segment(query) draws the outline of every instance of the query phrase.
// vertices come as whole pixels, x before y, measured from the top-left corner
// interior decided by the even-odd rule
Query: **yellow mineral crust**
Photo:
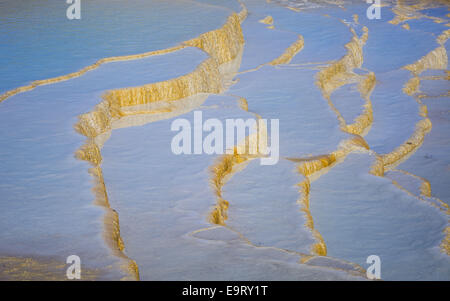
[[[443,45],[447,40],[450,34],[450,30],[445,30],[436,40],[441,46],[431,51],[426,55],[412,64],[405,66],[404,69],[409,70],[413,76],[403,87],[403,92],[408,95],[414,96],[419,105],[419,115],[424,118],[416,123],[414,131],[407,141],[397,147],[391,152],[387,154],[378,155],[376,162],[371,169],[371,173],[378,176],[383,176],[386,169],[391,169],[405,160],[416,150],[421,146],[426,135],[432,128],[432,124],[429,118],[427,118],[427,107],[420,101],[420,96],[416,96],[420,89],[420,79],[419,75],[426,70],[432,69],[447,70],[448,58],[446,50]],[[441,243],[441,251],[450,256],[450,227],[444,229],[445,237]],[[422,196],[431,197],[431,185],[426,179],[422,179],[420,191]],[[446,214],[450,215],[447,205],[438,199],[439,207],[444,209]],[[394,180],[393,182],[396,186],[401,187]],[[396,18],[390,23],[395,23]],[[435,79],[433,77],[424,79]]]
[[[298,35],[298,39],[287,48],[285,50],[280,56],[273,60],[272,61],[261,64],[255,68],[240,72],[240,74],[244,73],[251,72],[258,70],[262,67],[266,65],[277,66],[275,65],[285,64],[289,64],[293,57],[297,54],[303,49],[304,45],[304,39],[302,35]]]
[[[416,124],[415,129],[413,133],[409,139],[404,143],[396,148],[391,152],[382,156],[383,165],[386,167],[390,167],[392,165],[396,163],[414,150],[421,145],[426,134],[430,131],[432,126],[431,121],[427,118],[421,120]]]
[[[239,19],[241,23],[245,20],[248,15],[248,11],[246,7],[242,1],[240,0],[237,1],[239,2],[241,7],[241,11],[238,14]]]
[[[430,182],[426,179],[403,170],[397,169],[394,170],[418,179],[421,183],[420,188],[420,195],[416,195],[409,191],[393,180],[392,181],[395,186],[404,191],[410,195],[415,197],[442,211],[442,212],[448,216],[450,215],[450,208],[446,203],[439,199],[432,196],[431,190],[431,186]],[[443,231],[445,235],[440,245],[442,252],[450,256],[450,226],[447,226]],[[428,200],[431,198],[433,201]]]
[[[295,12],[300,12],[301,10],[302,9],[290,6],[287,6],[287,8]]]
[[[240,24],[240,17],[234,12],[227,20],[224,26],[216,30],[205,33],[194,39],[184,42],[183,45],[197,47],[205,51],[213,58],[214,58],[219,65],[232,60],[236,57],[240,50],[241,46],[244,42],[244,40]]]
[[[202,105],[209,95],[206,93],[200,93],[195,95],[175,101],[169,102],[162,101],[141,105],[125,107],[121,108],[121,117],[118,119],[114,118],[111,124],[111,129],[104,133],[95,137],[95,142],[99,147],[103,146],[106,141],[115,129],[139,126],[158,121],[176,117],[182,114],[187,113]]]
[[[415,76],[411,78],[410,78],[406,84],[404,85],[403,90],[404,93],[411,96],[419,92],[420,81],[419,77]]]
[[[302,196],[299,202],[305,215],[307,221],[305,226],[310,229],[317,242],[311,248],[312,253],[324,257],[327,253],[326,245],[322,236],[314,227],[313,219],[309,209],[310,199],[309,200],[310,183],[313,176],[318,176],[320,172],[342,160],[352,151],[358,149],[369,149],[368,145],[360,135],[364,134],[364,131],[369,128],[373,120],[373,115],[371,103],[369,98],[376,82],[375,73],[370,73],[364,76],[356,75],[353,70],[362,66],[363,60],[363,54],[362,49],[368,38],[368,29],[363,26],[363,33],[360,38],[352,28],[353,39],[345,45],[347,52],[343,57],[318,73],[316,83],[322,92],[322,94],[338,117],[341,125],[341,130],[355,135],[353,137],[342,142],[336,151],[326,155],[319,156],[292,161],[302,162],[298,165],[298,172],[304,176],[304,180],[299,183],[300,191]],[[358,82],[358,88],[361,96],[365,101],[363,112],[354,120],[352,124],[347,125],[339,112],[334,106],[330,100],[330,96],[335,90],[344,85],[355,81]],[[357,17],[353,20],[357,23]]]
[[[342,58],[318,73],[317,79],[316,83],[324,95],[324,97],[328,99],[332,92],[343,85],[345,85],[350,77],[352,77],[351,73],[353,69],[361,67],[363,61],[362,48],[368,37],[368,31],[367,27],[363,27],[364,32],[360,38],[353,32],[353,37],[351,41],[344,46],[347,48],[347,54],[342,57]]]
[[[432,123],[427,117],[427,107],[421,103],[420,99],[416,97],[416,99],[420,106],[420,115],[425,119],[420,120],[416,125],[413,133],[409,139],[389,153],[381,155],[377,161],[376,165],[372,169],[372,173],[376,175],[383,176],[385,168],[391,168],[398,164],[421,145],[425,136],[432,129]],[[415,62],[404,67],[403,68],[411,72],[413,76],[403,87],[403,92],[408,95],[412,96],[419,92],[420,82],[419,75],[424,71],[430,69],[438,69],[443,70],[447,69],[448,61],[447,53],[445,47],[440,46],[427,54]],[[437,38],[438,43],[445,42],[449,34],[449,30],[447,30]],[[383,168],[378,165],[382,164]]]
[[[192,98],[197,95],[204,95],[222,92],[239,67],[244,41],[240,23],[248,15],[244,6],[239,14],[233,13],[221,28],[205,33],[174,48],[152,53],[161,54],[187,47],[198,47],[208,54],[209,58],[204,61],[192,72],[177,78],[133,88],[116,89],[108,91],[102,96],[103,100],[90,112],[79,116],[79,120],[75,126],[76,131],[85,136],[88,140],[75,153],[77,158],[87,161],[93,166],[88,172],[93,176],[95,183],[93,190],[96,197],[95,203],[105,208],[106,212],[104,220],[105,228],[104,232],[105,240],[115,255],[124,259],[126,263],[124,269],[128,271],[130,277],[125,279],[139,279],[139,271],[136,262],[127,257],[124,252],[125,247],[121,238],[118,213],[110,207],[101,167],[102,158],[100,149],[112,129],[114,124],[133,115],[171,113],[172,109],[183,111],[185,105],[188,109],[190,102],[196,103],[204,98],[194,99],[183,106],[170,105],[171,102]],[[212,220],[220,224],[226,213],[227,201],[219,201],[217,206],[220,210],[218,216]],[[156,109],[152,107],[151,111],[133,110],[137,106],[144,106],[160,102],[170,104]],[[130,59],[153,55],[149,53],[144,55],[122,57],[122,59]],[[226,174],[228,162],[224,164],[222,172]],[[241,159],[233,155],[232,163]],[[232,60],[239,60],[238,64]],[[70,75],[66,79],[74,76]]]
[[[414,74],[414,75],[418,75],[424,71],[428,69],[446,69],[448,64],[448,59],[445,47],[442,46],[435,49],[414,63],[406,66],[405,65],[404,69],[408,70]]]
[[[450,29],[446,30],[442,33],[442,34],[438,36],[437,41],[440,45],[444,45],[450,36]]]
[[[273,65],[287,64],[291,61],[294,56],[303,49],[304,45],[304,41],[303,36],[299,35],[297,41],[296,41],[292,44],[284,51],[282,55],[270,62],[269,61],[269,65],[275,66]]]
[[[248,103],[246,99],[244,98],[240,98],[238,102],[239,102],[239,104],[240,108],[247,112],[248,112]]]
[[[61,281],[68,280],[66,274],[67,266],[64,259],[59,261],[54,259],[21,257],[0,256],[0,281]],[[88,269],[83,266],[82,275],[82,280],[87,281],[98,279],[101,273],[98,269]]]
[[[450,226],[449,226],[444,229],[445,237],[441,243],[440,248],[441,246],[441,250],[449,256],[450,256]]]
[[[110,207],[101,167],[97,163],[93,168],[89,169],[89,173],[93,176],[95,184],[93,190],[96,198],[94,203],[99,206],[101,206],[105,209],[104,222],[104,231],[103,233],[105,241],[112,251],[114,255],[124,260],[123,269],[129,272],[127,276],[123,277],[122,280],[139,280],[139,271],[136,262],[124,254],[124,244],[120,234],[119,216],[117,212]],[[101,162],[101,156],[99,152],[99,157],[96,161]]]
[[[273,24],[273,20],[272,16],[268,16],[263,19],[259,20],[259,22],[264,24],[271,25]]]
[[[374,73],[370,73],[364,77],[360,82],[358,87],[361,95],[365,100],[365,104],[363,106],[363,112],[355,118],[352,124],[345,125],[345,127],[343,130],[349,133],[359,135],[363,135],[365,132],[371,125],[373,121],[373,111],[371,102],[369,97],[372,91],[375,86],[376,80]]]
[[[104,99],[109,103],[111,108],[115,106],[122,107],[140,105],[160,101],[172,101],[188,97],[200,93],[220,93],[222,90],[222,81],[216,61],[212,58],[208,58],[198,66],[195,71],[180,77],[166,81],[146,85],[139,87],[111,90],[104,95]]]
[[[23,86],[6,92],[0,96],[0,102],[16,94],[31,90],[38,86],[40,86],[54,83],[68,80],[82,75],[89,71],[93,70],[97,68],[104,63],[120,61],[134,60],[156,55],[160,55],[176,51],[181,49],[186,46],[180,45],[171,48],[143,53],[134,55],[121,56],[105,58],[99,60],[95,63],[91,65],[87,66],[80,70],[69,74],[48,79],[42,80],[33,81],[30,85]]]
[[[50,84],[71,79],[80,76],[89,71],[97,68],[104,63],[120,61],[134,60],[156,55],[160,55],[176,51],[188,46],[192,46],[200,48],[207,52],[219,65],[236,57],[240,49],[239,44],[243,44],[244,41],[240,24],[247,16],[247,11],[244,5],[239,14],[232,14],[222,28],[208,32],[192,40],[183,43],[177,46],[161,50],[152,51],[134,55],[121,56],[105,58],[99,60],[95,63],[75,72],[65,75],[48,79],[35,81],[28,85],[17,88],[6,92],[0,96],[0,102],[7,98],[19,93],[31,90],[38,86]]]
[[[303,159],[291,159],[295,162],[300,162],[297,168],[298,172],[304,176],[304,180],[299,183],[301,197],[298,201],[305,216],[306,220],[305,226],[310,229],[310,230],[317,242],[311,246],[311,250],[313,254],[321,256],[327,256],[327,247],[321,234],[315,229],[313,219],[310,210],[310,180],[313,175],[325,169],[342,160],[352,151],[358,149],[369,149],[369,147],[362,137],[354,135],[354,137],[344,141],[337,150],[329,154]]]
[[[442,23],[446,20],[437,17],[429,16],[420,12],[420,11],[425,9],[438,7],[438,6],[443,4],[448,6],[448,1],[444,0],[441,1],[427,0],[414,1],[398,0],[396,6],[391,11],[396,15],[389,23],[397,25],[406,21],[416,19],[427,18],[432,20],[436,23]]]
[[[260,122],[262,118],[257,114],[255,114],[258,120],[256,127],[256,131],[243,139],[243,141],[239,141],[233,148],[233,154],[226,154],[219,157],[214,165],[210,168],[211,176],[210,182],[216,195],[217,199],[216,204],[210,213],[208,218],[210,223],[224,226],[228,217],[227,210],[229,206],[229,202],[222,198],[222,189],[228,179],[237,171],[237,167],[243,163],[247,163],[251,160],[262,156],[266,151],[267,146],[265,142],[267,138],[267,128],[264,122]],[[248,105],[245,99],[241,98],[239,101],[244,110],[248,112]],[[255,150],[252,152],[249,150]]]
[[[415,129],[413,133],[409,138],[409,139],[389,153],[387,154],[378,155],[376,163],[372,166],[371,173],[378,176],[383,176],[386,169],[391,169],[393,168],[402,162],[421,145],[424,139],[426,134],[430,131],[432,127],[432,122],[427,118],[425,118],[416,123]]]
[[[173,101],[186,98],[201,93],[219,93],[223,90],[224,82],[224,77],[222,76],[219,64],[224,65],[240,55],[243,43],[242,32],[237,14],[233,14],[228,19],[226,24],[221,28],[215,31],[203,34],[198,38],[191,40],[185,43],[202,49],[210,54],[211,57],[202,62],[194,71],[180,77],[161,82],[154,83],[138,87],[112,90],[107,92],[103,95],[103,101],[95,107],[93,111],[80,116],[79,121],[75,126],[77,131],[87,137],[95,137],[111,129],[112,120],[122,117],[129,114],[123,112],[122,108],[162,101]]]
[[[342,130],[350,134],[363,135],[370,127],[373,121],[373,114],[372,105],[370,99],[370,95],[376,83],[376,79],[375,74],[371,72],[366,75],[358,75],[353,72],[354,69],[361,67],[363,60],[363,47],[368,38],[368,29],[364,26],[363,33],[359,39],[354,30],[352,28],[353,37],[351,41],[345,45],[347,52],[343,57],[318,73],[316,83],[321,90],[324,97],[337,116]],[[335,90],[342,86],[353,82],[357,82],[359,91],[361,96],[365,101],[363,108],[363,112],[354,119],[352,124],[346,124],[346,122],[340,113],[332,103],[330,97]]]
[[[219,158],[216,163],[212,166],[211,171],[212,175],[211,184],[217,197],[217,201],[215,206],[209,215],[209,220],[212,224],[225,225],[225,222],[228,217],[227,215],[227,211],[229,204],[227,201],[222,198],[222,189],[226,181],[233,172],[233,166],[247,161],[247,157],[238,154],[235,147],[235,154],[229,155],[224,155]]]
[[[259,124],[256,132],[250,135],[236,145],[234,149],[234,154],[228,154],[221,156],[211,168],[211,183],[217,198],[216,204],[208,216],[209,221],[213,224],[225,226],[228,217],[227,212],[229,206],[229,202],[222,198],[222,189],[226,182],[236,170],[237,166],[259,156],[265,151],[259,148],[260,146],[264,148],[268,146],[258,144],[259,139],[267,139],[267,129],[264,124]],[[303,37],[299,34],[297,41],[288,47],[281,56],[267,64],[271,65],[288,64],[297,53],[303,48],[304,42]],[[239,98],[239,105],[243,110],[248,111],[248,102],[243,98]],[[273,20],[269,15],[262,23],[272,24]],[[257,147],[256,155],[249,154],[250,147]],[[326,247],[318,242],[316,249],[325,249],[326,254]],[[261,117],[255,114],[259,121]],[[314,236],[321,237],[318,233]]]
[[[395,169],[395,171],[397,171],[409,176],[413,177],[417,179],[421,182],[420,193],[423,196],[427,197],[431,197],[431,186],[430,182],[426,179],[417,175],[410,173],[404,170],[399,169]]]

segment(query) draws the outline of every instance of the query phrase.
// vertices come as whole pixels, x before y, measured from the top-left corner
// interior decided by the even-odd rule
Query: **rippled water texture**
[[[367,256],[376,254],[381,260],[382,280],[450,280],[449,174],[450,168],[449,75],[448,64],[450,7],[446,1],[382,1],[380,19],[368,19],[366,1],[221,0],[175,1],[82,1],[81,20],[67,20],[65,1],[0,1],[0,181],[0,280],[65,280],[66,258],[74,253],[82,259],[82,280],[366,280]],[[279,120],[279,163],[261,166],[259,158],[248,154],[210,155],[176,155],[171,151],[172,123],[178,117],[194,122],[194,112],[202,112],[203,119],[258,118]],[[247,142],[271,131],[270,127],[249,130]]]

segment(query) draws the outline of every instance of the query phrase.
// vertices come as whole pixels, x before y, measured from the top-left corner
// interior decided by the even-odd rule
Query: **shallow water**
[[[204,32],[220,27],[230,13],[230,9],[202,5],[193,1],[132,0],[125,3],[119,0],[107,1],[82,1],[81,20],[68,20],[65,13],[68,6],[64,1],[52,0],[39,2],[24,0],[7,0],[0,3],[0,73],[2,77],[0,92],[4,92],[35,80],[44,79],[69,73],[91,64],[104,57],[127,55],[168,48],[177,44],[195,37]]]
[[[447,7],[431,3],[414,12],[418,17],[396,25],[388,22],[396,17],[396,3],[386,1],[380,21],[366,18],[367,5],[358,1],[267,1],[247,0],[242,2],[249,15],[237,25],[245,41],[243,45],[220,33],[209,49],[207,41],[169,53],[104,64],[77,77],[14,94],[0,104],[0,224],[0,257],[27,270],[20,259],[29,257],[49,265],[37,265],[28,269],[38,277],[55,277],[55,261],[64,265],[67,255],[79,255],[90,279],[136,279],[137,273],[129,269],[131,260],[137,264],[140,280],[365,280],[366,258],[373,254],[381,257],[383,280],[450,280],[450,264],[445,245],[449,201],[449,122],[447,54],[427,63],[425,70],[416,74],[421,83],[415,93],[408,94],[402,90],[414,74],[402,67],[412,64],[440,46],[436,38],[448,28]],[[1,1],[0,6],[0,93],[46,78],[72,73],[105,57],[128,55],[169,48],[221,27],[233,11],[239,13],[243,7],[236,1],[133,1],[126,4],[120,1],[82,2],[82,20],[66,20],[64,2]],[[175,155],[171,150],[173,120],[181,117],[193,122],[194,111],[202,111],[204,119],[250,118],[279,119],[279,162],[274,165],[260,165],[260,158],[242,156],[215,188],[222,155]],[[104,93],[161,82],[170,84],[146,94],[168,92],[181,96],[133,106],[108,107],[108,118],[89,119],[96,134],[74,129],[83,113],[100,114],[98,104],[106,105]],[[226,62],[218,68],[221,92],[212,92],[213,75],[193,77],[203,84],[172,84],[174,79],[192,74],[211,57]],[[385,164],[383,173],[373,171],[381,155],[396,154],[401,145],[412,146],[408,154],[400,154],[392,164]],[[327,78],[321,90],[318,83],[321,74],[341,61],[347,70]],[[418,143],[414,138],[417,124],[428,117],[432,126]],[[364,94],[361,82],[372,74],[377,78],[370,93]],[[220,222],[211,218],[222,197],[227,203]],[[310,173],[301,172],[303,164],[317,164],[316,158],[327,164]],[[75,157],[87,146],[95,146],[99,151]],[[296,53],[287,50],[301,39],[303,43]],[[225,59],[228,49],[237,46],[235,57]],[[362,125],[358,134],[347,130],[351,124]],[[268,16],[273,18],[272,24],[258,22]],[[11,277],[6,270],[0,272],[0,279]],[[368,124],[361,123],[360,116],[370,116]],[[289,60],[273,63],[285,53]],[[344,45],[356,40],[360,48]],[[448,40],[442,45],[445,53],[449,46]],[[114,210],[119,219],[109,219]],[[310,182],[310,191],[301,188]],[[101,176],[91,174],[96,167]],[[426,115],[420,105],[428,106]]]

